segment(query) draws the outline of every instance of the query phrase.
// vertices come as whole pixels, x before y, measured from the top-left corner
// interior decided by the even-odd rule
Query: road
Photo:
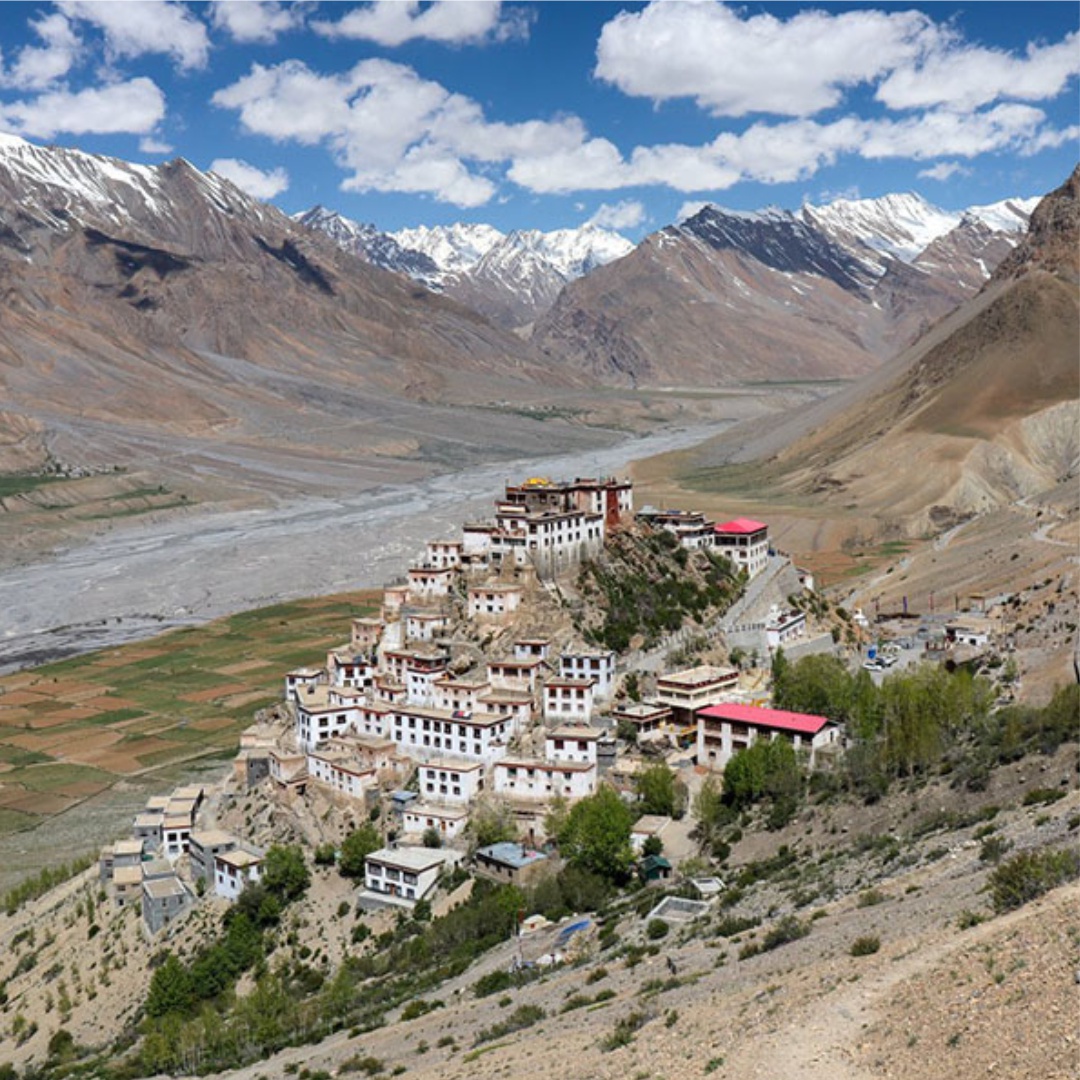
[[[404,485],[383,486],[348,499],[307,499],[274,508],[198,515],[157,524],[121,527],[84,545],[57,553],[48,561],[0,571],[0,674],[53,659],[137,640],[175,626],[188,625],[283,600],[379,586],[404,572],[428,539],[455,535],[465,519],[488,515],[504,481],[534,475],[568,476],[624,474],[629,462],[699,443],[728,427],[727,422],[673,430],[629,440],[613,446],[540,459],[505,461]]]

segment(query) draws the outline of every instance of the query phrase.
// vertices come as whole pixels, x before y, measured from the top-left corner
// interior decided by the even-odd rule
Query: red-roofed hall
[[[738,568],[745,569],[748,575],[753,578],[767,566],[769,548],[768,527],[765,523],[746,518],[738,518],[714,526],[714,547],[733,562]]]
[[[818,750],[823,747],[839,743],[839,728],[826,717],[735,703],[721,703],[697,710],[697,763],[714,769],[723,769],[734,754],[749,747],[759,738],[786,737],[797,749],[808,750],[812,762]]]

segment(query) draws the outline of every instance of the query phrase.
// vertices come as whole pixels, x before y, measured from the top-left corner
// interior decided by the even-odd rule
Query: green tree
[[[823,653],[804,657],[782,670],[778,681],[774,681],[773,694],[774,703],[778,708],[826,716],[836,721],[847,721],[851,710],[853,693],[853,679],[842,661],[834,656]]]
[[[694,800],[693,811],[696,821],[692,834],[703,854],[708,854],[718,858],[722,856],[726,847],[723,834],[726,827],[731,824],[735,817],[735,811],[724,801],[720,786],[713,774],[705,778]]]
[[[194,989],[190,973],[173,953],[169,952],[162,963],[155,971],[151,981],[145,1006],[147,1015],[153,1018],[162,1017],[172,1013],[183,1014],[189,1010],[195,999]]]
[[[517,839],[518,832],[512,808],[505,800],[489,797],[478,802],[473,809],[468,828],[471,838],[470,848],[474,849],[505,841],[511,841]]]
[[[604,786],[597,793],[578,802],[571,809],[564,824],[557,837],[560,852],[570,864],[592,872],[616,883],[625,882],[629,877],[634,858],[630,835],[634,814],[612,787]]]
[[[665,763],[656,763],[645,768],[636,775],[634,782],[635,792],[638,799],[638,809],[644,814],[669,816],[679,818],[685,813],[686,803],[686,788],[677,779],[675,773]]]
[[[262,884],[266,890],[284,902],[289,902],[304,894],[310,883],[310,874],[300,847],[296,845],[275,845],[270,847],[266,853],[262,866]]]
[[[368,822],[348,834],[342,843],[338,863],[340,875],[351,878],[363,877],[366,857],[383,846],[382,840],[374,824]]]
[[[424,830],[422,837],[422,843],[424,847],[436,849],[442,847],[442,836],[438,829],[433,826],[430,826]]]

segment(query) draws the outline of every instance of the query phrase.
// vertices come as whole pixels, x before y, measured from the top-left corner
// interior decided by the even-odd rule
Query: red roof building
[[[769,552],[768,527],[765,523],[746,518],[738,518],[714,526],[713,547],[729,559],[737,568],[745,570],[751,579],[767,567]]]
[[[698,728],[697,735],[698,764],[721,770],[735,754],[750,747],[757,739],[788,738],[797,749],[808,750],[812,761],[817,751],[827,745],[839,743],[839,728],[826,717],[735,703],[723,703],[705,707],[697,711]]]

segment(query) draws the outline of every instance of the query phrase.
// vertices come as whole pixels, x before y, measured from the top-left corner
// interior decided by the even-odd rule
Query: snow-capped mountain
[[[864,200],[839,200],[826,206],[744,212],[706,205],[688,218],[647,237],[633,253],[567,286],[535,329],[534,340],[552,357],[568,358],[597,375],[648,383],[661,378],[679,385],[751,379],[856,375],[882,362],[983,287],[995,268],[1020,241],[1036,200],[1015,199],[958,212],[940,210],[916,195],[904,194]]]
[[[287,457],[345,452],[351,461],[359,447],[374,443],[412,458],[416,450],[373,402],[485,402],[493,379],[509,386],[547,387],[560,378],[547,364],[536,363],[521,341],[458,304],[419,289],[412,281],[371,267],[330,240],[219,177],[179,159],[152,168],[63,148],[42,147],[7,136],[0,138],[0,279],[5,284],[0,337],[0,471],[5,465],[10,430],[39,432],[38,459],[46,442],[59,456],[78,464],[138,460],[151,432],[157,442],[195,438],[227,461],[253,445]],[[469,439],[452,432],[444,445],[432,434],[435,452],[461,454]]]
[[[974,207],[958,212],[941,210],[914,193],[888,195],[874,199],[850,200],[840,199],[819,208],[805,203],[800,212],[801,219],[848,247],[858,243],[881,254],[912,264],[926,248],[968,220],[980,222],[994,232],[1015,235],[1015,241],[1026,229],[1028,219],[1039,199],[1021,199]]]
[[[442,272],[432,259],[421,251],[402,245],[391,235],[380,231],[370,224],[356,222],[319,205],[294,216],[294,220],[307,227],[317,229],[329,236],[341,248],[380,268],[406,275],[430,287],[437,288]]]
[[[595,226],[551,231],[521,230],[506,234],[487,224],[458,223],[448,226],[420,227],[383,234],[372,226],[359,224],[318,206],[296,217],[303,224],[322,230],[345,249],[382,268],[405,274],[434,290],[464,302],[502,326],[515,328],[530,324],[552,304],[559,291],[568,282],[632,251],[634,245],[619,234]]]

